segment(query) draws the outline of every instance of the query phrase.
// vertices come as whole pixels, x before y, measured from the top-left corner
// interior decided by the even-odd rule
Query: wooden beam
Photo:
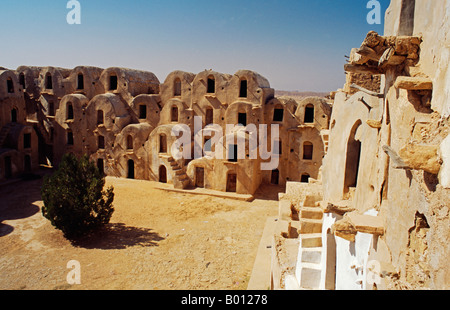
[[[384,94],[383,93],[379,93],[372,91],[366,89],[356,84],[353,84],[349,87],[357,89],[368,94],[372,96],[375,96],[379,98],[384,98]]]

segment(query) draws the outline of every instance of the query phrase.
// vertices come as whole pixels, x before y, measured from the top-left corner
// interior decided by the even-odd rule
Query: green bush
[[[51,224],[62,231],[67,239],[72,239],[80,237],[108,223],[114,211],[113,204],[114,196],[113,187],[110,187],[104,192],[105,178],[94,163],[89,161],[87,154],[79,159],[74,154],[66,154],[63,157],[59,167],[55,173],[50,176],[45,177],[41,192],[44,205],[42,212],[45,217],[50,220]]]

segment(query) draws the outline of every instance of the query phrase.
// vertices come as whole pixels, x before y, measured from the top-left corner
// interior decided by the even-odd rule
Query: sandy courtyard
[[[120,289],[142,289],[195,290],[199,289],[238,290],[247,288],[258,247],[267,217],[278,215],[277,193],[283,189],[270,187],[260,189],[254,201],[248,202],[198,195],[171,192],[155,189],[153,182],[112,178],[108,177],[107,184],[115,187],[115,211],[109,225],[93,237],[87,238],[78,244],[71,243],[43,217],[40,209],[43,204],[40,197],[40,186],[43,180],[25,181],[0,187],[0,289]],[[69,270],[66,264],[71,260],[78,260],[81,266],[81,285],[69,285],[66,280]]]

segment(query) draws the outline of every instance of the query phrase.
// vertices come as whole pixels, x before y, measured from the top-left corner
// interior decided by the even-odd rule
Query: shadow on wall
[[[147,228],[127,226],[123,223],[111,223],[89,235],[72,242],[73,246],[89,249],[101,249],[105,250],[120,249],[124,249],[129,247],[138,246],[146,247],[157,246],[159,241],[161,241],[165,239],[158,234]]]

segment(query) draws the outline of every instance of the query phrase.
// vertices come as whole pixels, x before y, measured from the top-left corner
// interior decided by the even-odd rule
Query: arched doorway
[[[350,190],[350,188],[356,188],[358,180],[361,152],[361,142],[357,134],[358,131],[361,127],[361,122],[359,119],[352,128],[348,141],[347,146],[345,170],[344,191],[344,197]]]
[[[163,183],[167,183],[167,170],[165,166],[163,165],[162,164],[159,168],[159,182]]]

